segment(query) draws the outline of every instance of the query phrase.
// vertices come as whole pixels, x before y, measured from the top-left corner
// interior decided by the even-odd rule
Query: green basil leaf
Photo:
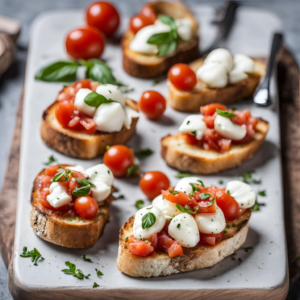
[[[153,151],[151,149],[147,148],[148,149],[143,149],[137,152],[135,152],[135,156],[136,156],[141,159],[142,159],[153,154]]]
[[[199,188],[192,183],[190,183],[188,184],[192,186],[193,193],[196,193],[194,192],[199,191]]]
[[[211,195],[208,193],[202,193],[201,192],[200,197],[202,200],[208,199]]]
[[[79,65],[75,62],[71,61],[59,61],[44,67],[37,72],[35,76],[35,79],[43,81],[54,82],[72,82],[76,80],[76,73]]]
[[[135,204],[135,206],[139,211],[142,207],[143,209],[144,203],[144,201],[142,200],[137,200]]]
[[[82,179],[76,178],[74,177],[77,182],[82,186],[86,186],[95,187],[95,185],[93,183],[86,179]]]
[[[136,165],[135,165],[131,166],[131,167],[127,169],[127,175],[126,176],[128,177],[132,175],[138,168],[138,166]]]
[[[248,252],[254,248],[252,247],[247,247],[243,248],[245,252]]]
[[[212,206],[216,201],[216,197],[215,195],[213,201],[207,202],[207,207]]]
[[[38,266],[38,261],[40,260],[44,260],[44,259],[38,250],[35,247],[33,250],[29,251],[27,251],[27,247],[23,247],[23,251],[21,255],[20,253],[20,256],[26,258],[24,257],[29,257],[33,258],[30,260],[35,264],[33,265]]]
[[[177,195],[179,192],[171,190],[169,190],[170,193],[174,195]]]
[[[143,216],[142,219],[142,228],[144,229],[149,228],[154,225],[156,221],[156,217],[153,213],[149,212]]]
[[[152,44],[158,45],[165,44],[172,41],[172,36],[170,32],[161,32],[163,33],[158,33],[153,35],[148,39],[147,43]]]
[[[176,207],[182,212],[191,214],[195,214],[197,213],[193,211],[184,207],[177,203],[176,202]]]
[[[90,193],[90,186],[85,186],[78,188],[76,186],[72,193],[74,195],[77,197],[81,197],[86,196]]]
[[[266,191],[262,190],[264,191],[260,191],[257,193],[261,196],[266,196]]]
[[[90,258],[87,258],[84,254],[83,256],[83,260],[87,262],[92,262]]]
[[[179,172],[175,177],[178,178],[183,178],[192,176],[192,174],[190,173],[183,173]]]
[[[173,17],[165,15],[159,15],[158,18],[161,22],[167,25],[172,26],[170,25],[175,24],[176,26],[176,24]]]
[[[109,83],[107,84],[112,84],[120,86],[124,86],[124,85],[116,80],[112,73],[111,69],[107,64],[100,60],[96,59],[91,59],[87,61],[83,60],[80,60],[81,64],[87,66],[86,77],[104,84]]]
[[[197,180],[201,185],[202,187],[206,187],[205,186],[202,180]]]
[[[173,40],[169,43],[158,45],[158,54],[156,55],[161,56],[168,55],[168,54],[173,52],[176,48],[177,46],[177,42]]]
[[[87,105],[95,107],[99,107],[102,104],[116,102],[118,102],[110,99],[108,99],[104,96],[95,92],[91,92],[93,93],[89,93],[84,99],[84,101]]]
[[[55,174],[51,181],[54,182],[64,182],[68,180],[68,176],[65,170],[59,173]],[[64,176],[64,180],[60,179]]]
[[[236,117],[236,115],[227,111],[219,110],[217,107],[216,110],[217,114],[228,118],[232,117]]]
[[[93,288],[96,288],[100,286],[95,282],[94,281]]]
[[[76,265],[71,263],[72,262],[67,261],[66,263],[65,261],[65,265],[68,267],[69,267],[70,270],[74,272],[75,272],[76,268]]]

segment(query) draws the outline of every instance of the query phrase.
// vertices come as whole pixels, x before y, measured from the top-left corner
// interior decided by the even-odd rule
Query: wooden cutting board
[[[296,261],[297,256],[300,255],[300,242],[298,238],[300,227],[300,219],[296,217],[300,215],[300,187],[299,183],[300,175],[300,138],[299,115],[299,70],[296,62],[292,55],[287,48],[283,48],[280,54],[277,67],[278,69],[278,81],[280,104],[281,128],[283,173],[287,236],[290,273],[290,278],[293,279],[299,276],[297,265],[300,261]],[[0,222],[0,248],[1,254],[7,266],[9,265],[13,251],[15,218],[17,196],[18,190],[18,179],[22,118],[23,92],[20,98],[14,134],[5,177],[0,197],[0,211],[2,218],[2,222]],[[281,293],[276,294],[276,299],[282,299],[286,293],[288,286],[281,288]],[[262,58],[263,62],[267,60]]]

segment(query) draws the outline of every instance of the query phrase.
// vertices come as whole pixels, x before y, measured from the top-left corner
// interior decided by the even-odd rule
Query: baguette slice
[[[190,248],[184,248],[184,256],[179,256],[171,258],[166,252],[159,252],[154,255],[147,257],[142,257],[134,255],[128,250],[124,242],[125,238],[133,234],[133,230],[134,216],[129,219],[121,228],[119,234],[119,246],[117,262],[117,266],[120,271],[128,275],[135,277],[141,277],[164,276],[177,273],[190,271],[213,266],[225,258],[233,253],[243,245],[246,239],[248,230],[248,222],[251,215],[251,210],[247,209],[241,216],[232,222],[227,222],[226,233],[223,234],[223,240],[215,246],[205,246]],[[234,222],[236,226],[232,226]]]
[[[138,118],[133,118],[130,129],[126,129],[124,125],[120,132],[107,133],[97,131],[94,135],[79,132],[64,128],[61,125],[57,120],[55,116],[55,109],[59,102],[55,102],[45,110],[42,117],[41,130],[40,128],[41,137],[48,146],[64,154],[69,156],[84,159],[90,159],[102,154],[106,151],[106,145],[110,146],[118,144],[124,144],[134,135]],[[138,110],[136,102],[126,97],[126,105],[135,110]]]
[[[184,135],[180,133],[174,136],[169,135],[161,139],[161,152],[162,156],[169,166],[174,168],[180,171],[198,174],[211,174],[220,172],[240,165],[244,162],[250,159],[258,152],[264,141],[269,128],[268,122],[261,119],[257,122],[256,131],[253,139],[250,143],[238,145],[231,145],[230,150],[222,153],[211,150],[206,150],[195,145],[187,144],[184,138]]]
[[[233,85],[229,85],[223,88],[209,88],[205,83],[198,79],[196,84],[192,90],[186,91],[178,89],[168,80],[167,84],[169,88],[169,94],[167,100],[168,104],[175,110],[187,112],[199,112],[200,107],[212,103],[217,103],[230,104],[243,99],[252,97],[255,90],[260,80],[260,78],[265,76],[266,70],[265,65],[254,59],[255,66],[254,67],[254,73],[248,74],[249,77]],[[191,68],[195,73],[203,64],[205,59],[201,58],[189,64]]]
[[[45,240],[54,244],[69,248],[90,248],[97,242],[104,228],[109,216],[111,202],[115,199],[112,194],[106,199],[99,204],[99,210],[97,215],[93,220],[88,220],[78,216],[75,218],[68,218],[55,214],[47,214],[41,211],[38,206],[37,197],[38,195],[34,185],[32,190],[31,199],[32,209],[30,213],[30,224],[35,234]],[[43,174],[45,170],[42,170],[38,176]]]
[[[170,16],[174,18],[174,19],[189,18],[192,24],[193,38],[191,41],[185,42],[181,42],[175,51],[165,56],[150,55],[134,52],[129,49],[129,45],[134,37],[134,33],[129,30],[125,32],[121,42],[123,53],[123,66],[125,71],[130,75],[141,78],[154,78],[168,71],[171,66],[177,63],[187,63],[192,61],[199,57],[199,50],[198,46],[199,42],[198,31],[199,26],[196,20],[192,14],[182,2],[176,2],[155,1],[147,3],[152,7],[156,13]]]

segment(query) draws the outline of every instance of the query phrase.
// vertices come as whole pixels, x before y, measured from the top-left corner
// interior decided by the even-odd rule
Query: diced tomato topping
[[[162,230],[163,231],[168,232],[168,228],[170,224],[170,220],[167,219],[165,224]]]
[[[154,247],[144,241],[134,238],[134,236],[130,236],[127,241],[126,244],[126,245],[131,253],[138,256],[148,256],[154,253]]]
[[[157,247],[158,242],[157,233],[154,233],[152,236],[150,241],[152,246],[153,246],[155,250]]]
[[[197,201],[192,198],[191,198],[186,194],[183,192],[179,192],[177,191],[173,193],[169,192],[175,189],[170,187],[168,190],[162,192],[163,197],[167,200],[171,202],[176,203],[182,206],[189,206],[191,210],[194,210],[194,207],[197,207],[198,205]]]
[[[89,79],[83,79],[78,81],[73,84],[74,86],[76,94],[77,93],[79,89],[84,88],[91,89],[92,85],[92,81]]]
[[[253,138],[255,134],[255,130],[257,122],[257,118],[253,118],[249,110],[239,111],[235,111],[229,110],[229,112],[233,113],[237,116],[230,118],[232,122],[244,127],[247,131],[246,136],[241,140],[236,141],[225,138],[218,133],[214,128],[214,122],[217,115],[216,110],[217,109],[226,111],[226,106],[218,103],[214,103],[201,107],[200,110],[203,114],[203,121],[207,124],[207,129],[204,134],[201,140],[197,140],[196,137],[190,134],[185,134],[185,139],[188,144],[192,145],[196,145],[202,147],[206,150],[213,150],[219,152],[225,152],[230,150],[231,144],[245,144],[250,142]]]
[[[220,207],[224,214],[226,220],[235,220],[240,214],[239,205],[235,199],[231,196],[225,192],[225,189],[219,189],[216,193],[216,201],[218,206]]]
[[[45,170],[45,175],[52,177],[56,174],[58,169],[59,169],[59,166],[58,165],[54,165],[54,166],[47,167]]]
[[[91,118],[85,117],[80,115],[77,108],[73,103],[67,102],[63,102],[58,104],[55,110],[55,115],[59,123],[65,128],[69,128],[76,131],[83,131],[87,133],[92,134],[96,132],[96,125],[95,121]]]
[[[171,238],[166,232],[162,231],[159,234],[158,232],[158,237],[157,248],[161,250],[163,250],[168,253],[170,257],[180,256],[184,256],[182,246],[176,241]]]
[[[208,234],[200,233],[200,243],[199,241],[198,246],[207,245],[214,246],[219,243],[222,239],[223,235],[223,232],[215,234]]]
[[[213,103],[209,104],[205,106],[201,106],[200,109],[200,110],[203,115],[207,115],[211,116],[215,114],[217,107],[220,111],[221,110],[225,111],[226,110],[226,106],[222,104],[216,103]]]

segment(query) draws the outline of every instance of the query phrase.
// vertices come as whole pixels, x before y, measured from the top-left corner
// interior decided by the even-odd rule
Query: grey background
[[[22,31],[18,41],[18,51],[16,59],[12,66],[0,79],[0,126],[1,130],[0,139],[0,189],[1,189],[5,172],[15,121],[17,107],[24,79],[24,75],[29,35],[29,31],[32,20],[40,13],[48,9],[71,8],[83,8],[93,1],[73,0],[0,0],[0,14],[20,20],[22,24]],[[300,0],[281,0],[261,1],[257,0],[251,1],[243,1],[244,5],[267,9],[277,14],[283,20],[285,39],[285,43],[292,51],[299,64],[300,60],[300,41],[299,37],[300,27]],[[120,1],[111,1],[117,4],[119,11],[121,15],[131,15],[137,12],[142,5],[144,1],[138,0],[124,0]],[[7,286],[7,270],[0,256],[0,300],[12,299]],[[300,278],[295,282],[291,283],[288,299],[300,299]],[[192,8],[193,4],[208,3],[216,7],[220,7],[224,1],[212,0],[186,0],[185,2]]]

